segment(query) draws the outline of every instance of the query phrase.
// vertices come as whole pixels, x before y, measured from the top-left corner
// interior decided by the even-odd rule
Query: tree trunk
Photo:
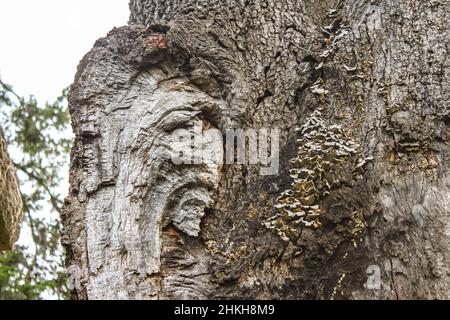
[[[449,95],[449,1],[307,0],[212,0],[208,1],[166,0],[132,0],[130,25],[112,31],[83,58],[70,93],[70,106],[76,139],[72,154],[70,196],[65,200],[63,241],[77,299],[180,299],[235,298],[268,299],[367,299],[450,298],[449,264],[450,208],[449,151],[450,120]],[[224,132],[229,128],[278,128],[280,132],[280,168],[278,176],[262,176],[257,166],[231,165],[217,166],[195,165],[176,166],[170,161],[171,133],[178,128],[192,129],[198,123]],[[288,212],[293,203],[298,213],[315,218],[299,223]]]
[[[10,160],[5,139],[2,128],[0,126],[0,251],[12,250],[15,243],[18,239],[23,212],[22,209],[22,202],[21,198],[15,170]]]

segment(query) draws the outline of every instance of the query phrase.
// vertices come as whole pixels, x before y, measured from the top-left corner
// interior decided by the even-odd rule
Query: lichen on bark
[[[232,1],[132,0],[130,23],[99,40],[82,61],[70,93],[70,105],[76,139],[72,154],[71,189],[64,211],[63,243],[67,250],[67,264],[79,279],[76,297],[87,299],[114,298],[133,299],[228,298],[286,299],[449,298],[449,162],[448,53],[449,1],[287,0]],[[325,174],[337,173],[333,188],[317,188],[317,198],[304,200],[320,207],[319,228],[305,228],[295,243],[283,240],[263,224],[277,213],[277,198],[292,185],[290,161],[308,144],[295,131],[313,117],[319,108],[326,124],[324,134],[330,138],[334,129],[343,147],[355,146],[343,163]],[[173,168],[166,156],[169,134],[178,127],[191,128],[197,121],[205,121],[222,132],[229,128],[281,128],[280,176],[260,177],[258,167],[226,166],[213,170],[201,166]],[[381,270],[380,290],[366,289],[367,271],[375,265]],[[297,170],[312,169],[301,158]]]

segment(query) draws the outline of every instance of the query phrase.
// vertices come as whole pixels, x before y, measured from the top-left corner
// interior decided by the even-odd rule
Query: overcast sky
[[[88,52],[98,38],[106,35],[114,26],[118,27],[126,24],[129,16],[128,0],[0,0],[0,76],[4,82],[11,84],[19,94],[35,94],[39,102],[53,101],[65,87],[72,82],[76,68],[83,55]]]
[[[21,95],[35,94],[40,104],[46,101],[53,102],[63,89],[71,84],[78,64],[82,57],[90,50],[97,39],[105,35],[114,27],[119,27],[127,24],[129,13],[128,0],[0,0],[0,76],[3,81],[12,85],[17,93]],[[32,247],[31,234],[29,228],[22,224],[19,244]],[[63,168],[62,173],[64,181],[58,190],[61,195],[66,196],[68,189],[68,168]],[[40,217],[47,217],[49,209],[45,204]]]

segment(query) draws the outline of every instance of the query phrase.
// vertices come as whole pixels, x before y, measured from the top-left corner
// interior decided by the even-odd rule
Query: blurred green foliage
[[[67,105],[67,88],[63,91],[60,97],[53,103],[47,103],[41,107],[33,96],[22,97],[15,93],[11,86],[4,83],[0,79],[0,125],[4,130],[11,157],[16,167],[21,189],[24,206],[24,220],[21,227],[30,230],[31,237],[26,245],[16,246],[15,251],[0,253],[0,299],[42,299],[49,298],[64,299],[68,297],[67,281],[64,273],[62,248],[59,239],[60,226],[59,215],[62,205],[62,195],[58,193],[58,189],[61,185],[63,169],[67,167],[71,143],[71,136],[68,128],[70,120]]]

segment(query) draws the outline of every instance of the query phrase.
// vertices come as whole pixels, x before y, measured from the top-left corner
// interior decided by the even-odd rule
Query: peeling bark
[[[449,237],[450,233],[449,126],[448,1],[369,1],[363,0],[325,1],[190,1],[132,0],[130,23],[99,40],[81,62],[69,99],[76,139],[72,154],[70,195],[65,202],[62,242],[66,249],[68,269],[79,285],[73,292],[78,299],[176,299],[237,298],[268,299],[367,299],[449,298]],[[191,130],[199,123],[223,132],[228,128],[281,128],[280,175],[271,177],[260,176],[257,166],[174,166],[170,160],[170,133],[181,127]],[[283,210],[295,202],[299,208],[314,207],[319,214],[312,229],[294,226]],[[379,290],[367,289],[368,271],[373,266],[381,269]],[[296,128],[304,128],[318,117],[325,140],[318,134],[300,135]],[[303,191],[294,194],[294,200],[281,196],[296,184],[300,188],[313,185],[318,192]],[[329,161],[323,169],[315,154],[309,147],[315,143]],[[326,141],[354,150],[341,158],[336,156],[340,148],[329,147]],[[309,169],[307,177],[291,177],[292,170]],[[278,219],[277,229],[270,223]],[[292,230],[288,235],[279,230]]]

